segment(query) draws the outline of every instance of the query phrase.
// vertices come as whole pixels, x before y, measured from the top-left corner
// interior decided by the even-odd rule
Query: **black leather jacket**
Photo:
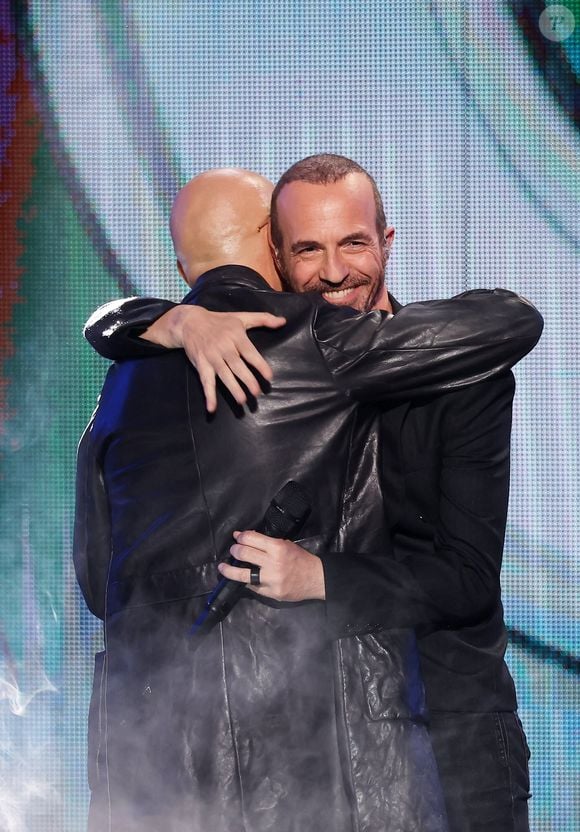
[[[281,605],[248,595],[194,653],[187,632],[216,578],[215,563],[227,554],[233,529],[255,526],[272,497],[288,479],[295,479],[310,493],[313,509],[299,542],[312,552],[384,550],[386,532],[377,473],[377,414],[369,404],[459,386],[504,372],[535,345],[542,327],[537,310],[518,297],[502,290],[469,293],[454,300],[407,305],[392,321],[379,312],[364,316],[332,307],[318,298],[272,292],[257,274],[241,267],[225,267],[202,278],[185,301],[221,311],[268,311],[288,318],[282,331],[256,331],[251,337],[274,369],[273,389],[245,414],[223,396],[215,416],[207,417],[199,380],[181,351],[165,352],[133,337],[164,309],[154,302],[135,302],[92,323],[88,333],[94,341],[116,341],[151,359],[121,362],[110,369],[98,407],[80,445],[74,554],[78,579],[90,609],[105,619],[106,657],[95,676],[89,749],[93,823],[110,816],[114,830],[300,830],[442,832],[447,826],[424,722],[425,709],[412,630],[383,630],[377,625],[361,636],[338,639],[328,626],[324,602]],[[148,321],[133,315],[145,303]]]

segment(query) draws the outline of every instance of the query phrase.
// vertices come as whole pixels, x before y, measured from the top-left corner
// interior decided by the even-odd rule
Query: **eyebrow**
[[[364,232],[356,232],[346,236],[339,241],[339,245],[342,245],[351,242],[360,240],[364,242],[372,242],[372,237]]]
[[[315,247],[320,245],[320,243],[314,240],[299,240],[291,246],[291,253],[296,253],[301,249],[307,247],[315,246]]]

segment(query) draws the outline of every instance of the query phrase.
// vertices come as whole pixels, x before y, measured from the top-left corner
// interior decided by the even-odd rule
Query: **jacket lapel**
[[[404,503],[405,490],[402,443],[402,427],[410,406],[410,401],[406,401],[399,404],[387,407],[383,411],[381,419],[380,435],[381,469],[381,481],[387,524],[390,529],[397,523]],[[389,292],[389,298],[395,315],[402,309],[402,305]]]

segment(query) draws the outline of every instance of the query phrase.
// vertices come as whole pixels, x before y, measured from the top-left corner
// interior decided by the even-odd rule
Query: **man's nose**
[[[333,284],[340,284],[349,276],[349,269],[348,265],[341,256],[340,253],[327,253],[320,273],[320,279],[325,282]]]

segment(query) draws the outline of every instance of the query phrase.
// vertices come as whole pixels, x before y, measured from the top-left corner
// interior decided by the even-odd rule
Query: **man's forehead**
[[[331,194],[343,194],[347,195],[374,198],[372,186],[368,177],[362,173],[354,171],[334,182],[322,183],[316,183],[300,180],[296,180],[285,184],[278,195],[278,199],[287,202],[293,199],[305,199],[320,200]]]
[[[306,224],[319,228],[327,223],[352,222],[358,219],[358,223],[374,222],[375,208],[373,189],[367,177],[359,173],[351,173],[336,182],[325,184],[297,181],[289,183],[281,189],[278,199],[278,214],[281,225],[302,226]]]

